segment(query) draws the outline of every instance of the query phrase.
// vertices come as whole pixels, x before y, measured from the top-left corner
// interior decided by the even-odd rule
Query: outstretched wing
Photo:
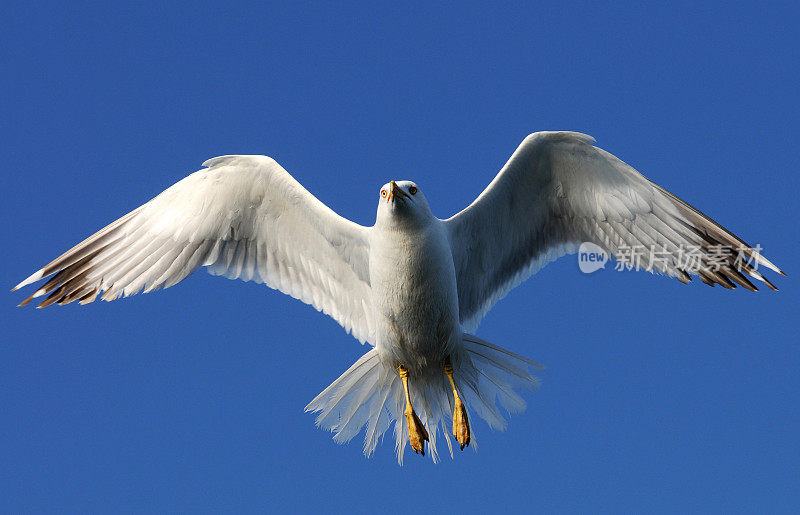
[[[368,250],[367,229],[339,216],[313,196],[272,159],[265,156],[223,156],[204,162],[206,168],[187,176],[150,201],[114,222],[77,245],[19,284],[15,289],[54,275],[20,305],[24,305],[35,298],[48,295],[38,307],[79,301],[83,305],[98,297],[108,300],[174,285],[202,266],[208,266],[211,273],[260,282],[310,304],[332,317],[362,342],[369,340],[373,332],[372,314],[369,305]]]
[[[758,279],[774,289],[773,285],[756,270],[759,265],[783,273],[758,252],[705,215],[644,177],[631,167],[614,156],[592,145],[593,137],[573,132],[538,132],[527,137],[492,182],[471,205],[445,222],[449,232],[457,277],[461,323],[468,332],[473,331],[487,311],[512,289],[548,263],[567,253],[575,253],[581,242],[593,242],[636,268],[668,275],[685,283],[690,281],[690,275],[698,275],[707,284],[734,288],[737,284],[751,290],[756,289],[745,275]]]

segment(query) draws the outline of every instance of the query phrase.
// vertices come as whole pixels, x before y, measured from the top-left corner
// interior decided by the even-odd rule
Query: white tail
[[[402,384],[396,370],[383,364],[373,348],[363,356],[305,407],[305,411],[320,412],[316,419],[317,425],[333,432],[336,443],[344,443],[350,440],[366,425],[364,452],[367,457],[371,455],[382,436],[394,421],[398,462],[402,465],[404,452],[408,438],[408,431],[403,414],[405,406]],[[457,385],[460,395],[470,409],[486,421],[492,429],[503,430],[508,426],[500,407],[511,414],[525,410],[525,402],[515,390],[533,391],[539,386],[539,379],[531,373],[530,369],[544,369],[542,365],[464,332],[462,339],[463,352],[451,356]],[[435,369],[424,375],[414,377],[410,383],[412,402],[430,437],[429,451],[434,462],[439,461],[436,447],[437,435],[440,427],[452,458],[451,428],[453,399],[449,384],[442,370]],[[472,445],[475,441],[473,426]]]

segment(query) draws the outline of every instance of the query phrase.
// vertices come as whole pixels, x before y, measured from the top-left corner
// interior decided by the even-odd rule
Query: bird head
[[[377,222],[401,223],[406,222],[422,222],[432,217],[426,198],[414,182],[405,181],[391,181],[380,188]]]

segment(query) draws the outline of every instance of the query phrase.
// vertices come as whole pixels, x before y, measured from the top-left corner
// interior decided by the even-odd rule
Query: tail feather
[[[366,387],[359,387],[354,391],[352,400],[349,407],[344,413],[340,415],[340,423],[336,426],[337,432],[337,437],[344,441],[348,441],[357,434],[363,425],[363,420],[364,416],[359,411],[370,413],[371,404],[370,399],[375,396],[379,395],[380,391],[376,392],[374,388]],[[381,363],[374,364],[364,373],[363,377],[367,377],[370,371]],[[384,381],[376,381],[377,385]]]
[[[393,387],[394,379],[380,363],[376,357],[376,372],[373,376],[365,375],[364,383],[353,385],[353,398],[350,409],[341,418],[341,422],[331,428],[335,433],[334,439],[339,443],[343,443],[352,439],[368,421],[378,417],[381,413],[382,394],[384,387],[391,392]],[[378,436],[388,429],[390,420],[387,418],[385,426]],[[372,450],[377,445],[377,441],[371,446]],[[376,378],[370,385],[368,380]]]
[[[332,431],[336,442],[344,443],[350,440],[365,426],[364,454],[369,457],[393,422],[398,462],[402,464],[409,433],[404,418],[405,401],[402,383],[395,370],[382,364],[376,349],[371,349],[306,406],[306,411],[318,412],[317,425]],[[530,370],[544,368],[540,364],[466,333],[462,337],[461,351],[451,355],[457,386],[464,402],[493,429],[502,431],[508,426],[504,412],[513,413],[524,410],[525,402],[516,390],[534,391],[539,385],[539,380]],[[438,461],[437,434],[441,430],[451,458],[453,453],[450,430],[454,401],[449,383],[441,370],[433,369],[429,372],[413,378],[410,389],[413,404],[429,434],[429,452],[434,462]],[[471,440],[474,446],[474,423]]]
[[[365,434],[364,452],[367,457],[370,457],[378,441],[389,427],[392,420],[389,415],[389,410],[385,408],[388,401],[393,390],[393,385],[396,379],[393,376],[389,381],[381,387],[381,393],[377,398],[377,403],[374,408],[377,415],[370,418]]]
[[[474,382],[469,381],[461,383],[460,388],[461,393],[470,408],[476,412],[489,425],[491,429],[504,432],[508,425],[506,418],[499,413],[493,401],[494,395],[481,395],[477,392],[482,391]],[[487,403],[491,400],[491,404]]]
[[[375,372],[375,368],[379,362],[376,354],[370,354],[372,350],[363,356],[358,360],[335,381],[322,392],[306,407],[306,411],[316,411],[321,410],[320,414],[317,418],[317,424],[321,425],[325,423],[333,422],[328,420],[335,407],[341,410],[340,404],[345,397],[353,391],[353,387],[365,378],[366,374]],[[339,418],[338,410],[334,415],[338,423]]]

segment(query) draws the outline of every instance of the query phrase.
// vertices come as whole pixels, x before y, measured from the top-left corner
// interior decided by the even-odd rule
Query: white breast
[[[370,279],[375,310],[377,331],[376,348],[384,363],[391,366],[401,363],[412,371],[419,371],[430,366],[439,367],[444,357],[450,353],[452,346],[460,344],[461,330],[458,320],[458,300],[454,266],[449,243],[440,220],[434,219],[423,227],[408,229],[394,228],[372,231],[370,238]]]

